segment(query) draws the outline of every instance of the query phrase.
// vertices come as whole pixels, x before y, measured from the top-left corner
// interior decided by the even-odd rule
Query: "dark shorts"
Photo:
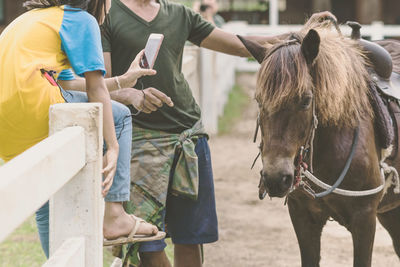
[[[200,138],[196,144],[195,151],[198,157],[199,177],[199,192],[197,201],[174,196],[170,194],[167,199],[166,212],[166,216],[164,216],[164,220],[167,225],[168,234],[172,238],[172,242],[176,244],[198,244],[211,243],[218,240],[218,225],[216,211],[212,167],[209,146],[206,138]],[[144,252],[161,251],[167,246],[163,239],[158,241],[146,242],[141,244],[139,251]]]

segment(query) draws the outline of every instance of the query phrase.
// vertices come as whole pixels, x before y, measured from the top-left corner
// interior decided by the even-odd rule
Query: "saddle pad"
[[[400,164],[399,165],[400,155],[398,152],[399,148],[400,128],[400,108],[397,103],[392,101],[389,105],[390,112],[393,119],[394,128],[395,136],[395,140],[393,143],[393,150],[392,155],[388,158],[387,163],[390,165],[398,168]],[[399,206],[400,206],[400,194],[395,194],[393,191],[393,186],[388,189],[388,190],[381,201],[378,207],[378,213],[383,213],[391,210]]]
[[[375,129],[377,133],[378,142],[380,147],[386,149],[392,144],[394,137],[393,127],[387,106],[384,103],[377,90],[375,85],[371,84],[370,87],[370,100],[375,116]]]
[[[390,115],[392,119],[393,124],[394,138],[392,153],[389,157],[388,159],[391,160],[395,160],[397,157],[397,162],[399,161],[398,156],[399,146],[400,142],[400,107],[398,103],[394,101],[390,101],[392,102],[389,102],[389,109]]]

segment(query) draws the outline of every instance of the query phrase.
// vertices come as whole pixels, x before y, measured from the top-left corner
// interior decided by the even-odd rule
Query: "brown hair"
[[[319,53],[313,66],[315,77],[310,76],[309,67],[301,51],[301,43],[286,45],[279,44],[270,47],[270,51],[275,51],[267,57],[261,66],[257,82],[256,99],[268,112],[274,112],[294,99],[300,97],[307,89],[313,89],[318,117],[321,123],[326,125],[347,126],[355,126],[361,118],[367,116],[372,116],[372,112],[368,97],[368,87],[369,77],[366,67],[368,63],[359,46],[355,41],[342,36],[325,25],[310,24],[297,33],[300,40],[304,37],[311,28],[317,31],[321,39]],[[276,46],[282,46],[276,50]]]
[[[23,6],[29,10],[37,8],[46,8],[50,7],[55,6],[69,5],[74,8],[79,8],[85,10],[96,18],[96,20],[100,23],[102,22],[106,13],[106,0],[28,0],[24,2]]]

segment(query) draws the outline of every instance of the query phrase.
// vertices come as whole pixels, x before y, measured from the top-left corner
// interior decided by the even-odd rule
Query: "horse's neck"
[[[316,131],[314,142],[313,165],[314,173],[325,178],[325,180],[331,183],[335,182],[345,165],[350,153],[353,142],[353,138],[355,133],[354,129],[347,128],[327,127],[319,127]],[[356,152],[352,161],[352,166],[364,166],[365,168],[359,170],[361,176],[373,172],[379,171],[379,156],[378,149],[375,144],[373,125],[369,122],[365,122],[358,127],[360,127]],[[369,161],[370,165],[365,166]]]
[[[314,142],[314,160],[315,164],[319,163],[324,165],[328,162],[339,162],[344,161],[346,157],[347,151],[349,151],[352,144],[353,139],[354,131],[353,129],[345,128],[340,129],[336,127],[318,127],[316,131]]]

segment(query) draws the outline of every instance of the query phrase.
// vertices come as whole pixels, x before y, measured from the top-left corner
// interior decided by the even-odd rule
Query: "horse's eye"
[[[308,109],[310,107],[312,99],[312,96],[306,95],[308,96],[304,96],[302,99],[300,105],[302,110],[303,109]]]

